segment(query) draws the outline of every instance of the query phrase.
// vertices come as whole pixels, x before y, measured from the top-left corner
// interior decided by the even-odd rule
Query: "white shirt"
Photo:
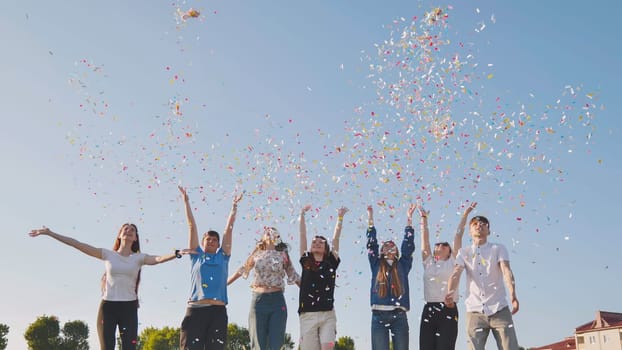
[[[444,302],[447,294],[447,287],[448,281],[454,269],[456,259],[451,256],[446,260],[436,260],[431,253],[423,262],[424,271],[423,275],[424,295],[425,302]]]
[[[505,247],[501,244],[491,243],[488,242],[480,246],[473,245],[469,247],[461,248],[457,256],[455,264],[465,268],[467,277],[467,297],[465,302],[467,312],[479,312],[489,316],[508,306],[503,276],[500,266],[500,261],[509,261],[508,253]]]
[[[144,263],[146,255],[141,253],[135,253],[126,257],[121,255],[114,251],[106,249],[102,249],[102,255],[105,265],[105,277],[106,281],[102,299],[108,301],[132,301],[137,299],[136,287],[138,272]]]

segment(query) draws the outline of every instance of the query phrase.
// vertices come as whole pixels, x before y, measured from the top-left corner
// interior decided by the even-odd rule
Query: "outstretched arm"
[[[307,233],[306,228],[305,213],[310,210],[311,206],[312,205],[305,205],[301,210],[300,214],[299,233],[300,237],[298,238],[300,239],[299,248],[300,252],[300,256],[302,256],[306,253],[307,249]]]
[[[227,281],[227,285],[229,285],[236,281],[238,278],[242,276],[242,275],[239,271],[235,271],[231,276],[230,275]]]
[[[184,187],[178,186],[178,188],[182,195],[183,201],[184,199],[185,210],[187,221],[189,227],[188,246],[189,249],[196,250],[199,245],[198,233],[195,220],[192,211],[189,201],[189,197]]]
[[[144,264],[147,265],[154,265],[158,264],[172,260],[176,258],[181,258],[182,255],[191,254],[197,254],[196,250],[188,249],[184,249],[182,250],[176,250],[172,253],[167,255],[157,256],[148,255],[145,257]]]
[[[52,231],[46,227],[42,227],[44,228],[31,230],[32,231],[28,234],[32,237],[36,237],[42,235],[46,235],[51,237],[63,243],[75,248],[80,251],[90,256],[100,259],[102,259],[102,250],[81,242],[73,238],[61,235]]]
[[[244,192],[242,192],[234,197],[232,202],[232,206],[223,235],[222,245],[222,249],[225,255],[229,256],[231,255],[232,237],[232,233],[237,211],[237,206],[238,202],[242,200]]]
[[[340,237],[342,229],[343,218],[344,216],[348,211],[347,207],[342,207],[337,210],[338,215],[337,220],[335,227],[332,241],[333,247],[332,251],[335,256],[335,258],[338,258],[339,248]]]
[[[464,212],[462,216],[455,235],[454,240],[452,254],[455,258],[460,249],[462,248],[462,240],[465,229],[466,223],[469,215],[473,209],[477,206],[477,202],[471,202],[467,207]]]
[[[510,297],[512,305],[512,314],[518,313],[519,309],[519,303],[516,295],[515,286],[515,281],[512,270],[511,270],[509,261],[505,260],[500,262],[500,266]]]
[[[246,260],[244,264],[239,268],[231,275],[229,277],[227,281],[227,285],[231,284],[241,277],[247,278],[249,272],[251,268],[253,268],[255,263],[253,258],[255,253],[257,252],[258,248],[256,247]]]

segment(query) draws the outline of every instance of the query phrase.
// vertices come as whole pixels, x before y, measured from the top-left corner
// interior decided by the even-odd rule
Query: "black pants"
[[[458,311],[457,307],[451,308],[446,307],[443,303],[427,303],[424,307],[421,317],[420,330],[420,350],[454,350],[457,337],[458,327]]]
[[[122,346],[121,350],[136,350],[138,321],[137,314],[137,301],[108,301],[102,300],[99,308],[97,320],[97,328],[101,350],[114,350],[116,342],[115,333],[118,326]]]
[[[184,318],[182,322],[180,336],[180,349],[187,350],[225,349],[227,338],[227,332],[228,318],[225,306],[217,305],[202,307],[188,307]]]

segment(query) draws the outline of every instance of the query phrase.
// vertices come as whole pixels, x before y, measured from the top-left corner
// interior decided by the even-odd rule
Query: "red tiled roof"
[[[611,312],[603,311],[597,311],[595,320],[587,323],[580,326],[575,329],[575,334],[589,331],[595,329],[603,328],[622,327],[622,313]]]
[[[532,350],[576,350],[575,338],[573,337],[569,337],[561,341],[540,347],[530,348]]]
[[[581,325],[575,328],[575,335],[591,331],[597,329],[622,327],[622,313],[603,311],[598,310],[596,314],[595,320],[589,322]],[[540,347],[531,348],[531,350],[576,350],[575,337],[568,337],[561,341]]]

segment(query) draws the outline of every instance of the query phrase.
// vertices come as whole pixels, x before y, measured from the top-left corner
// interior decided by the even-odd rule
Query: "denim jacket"
[[[413,254],[415,249],[414,238],[414,230],[412,226],[406,226],[404,230],[405,232],[400,251],[400,256],[398,261],[393,263],[398,267],[398,275],[402,286],[403,292],[401,296],[394,296],[390,288],[387,296],[382,298],[377,294],[376,276],[378,272],[380,264],[379,245],[376,236],[376,230],[374,226],[370,226],[367,230],[367,242],[368,256],[371,272],[370,305],[395,305],[408,311],[410,307],[408,274],[412,268],[413,260]],[[389,275],[388,283],[391,284],[391,275]]]

